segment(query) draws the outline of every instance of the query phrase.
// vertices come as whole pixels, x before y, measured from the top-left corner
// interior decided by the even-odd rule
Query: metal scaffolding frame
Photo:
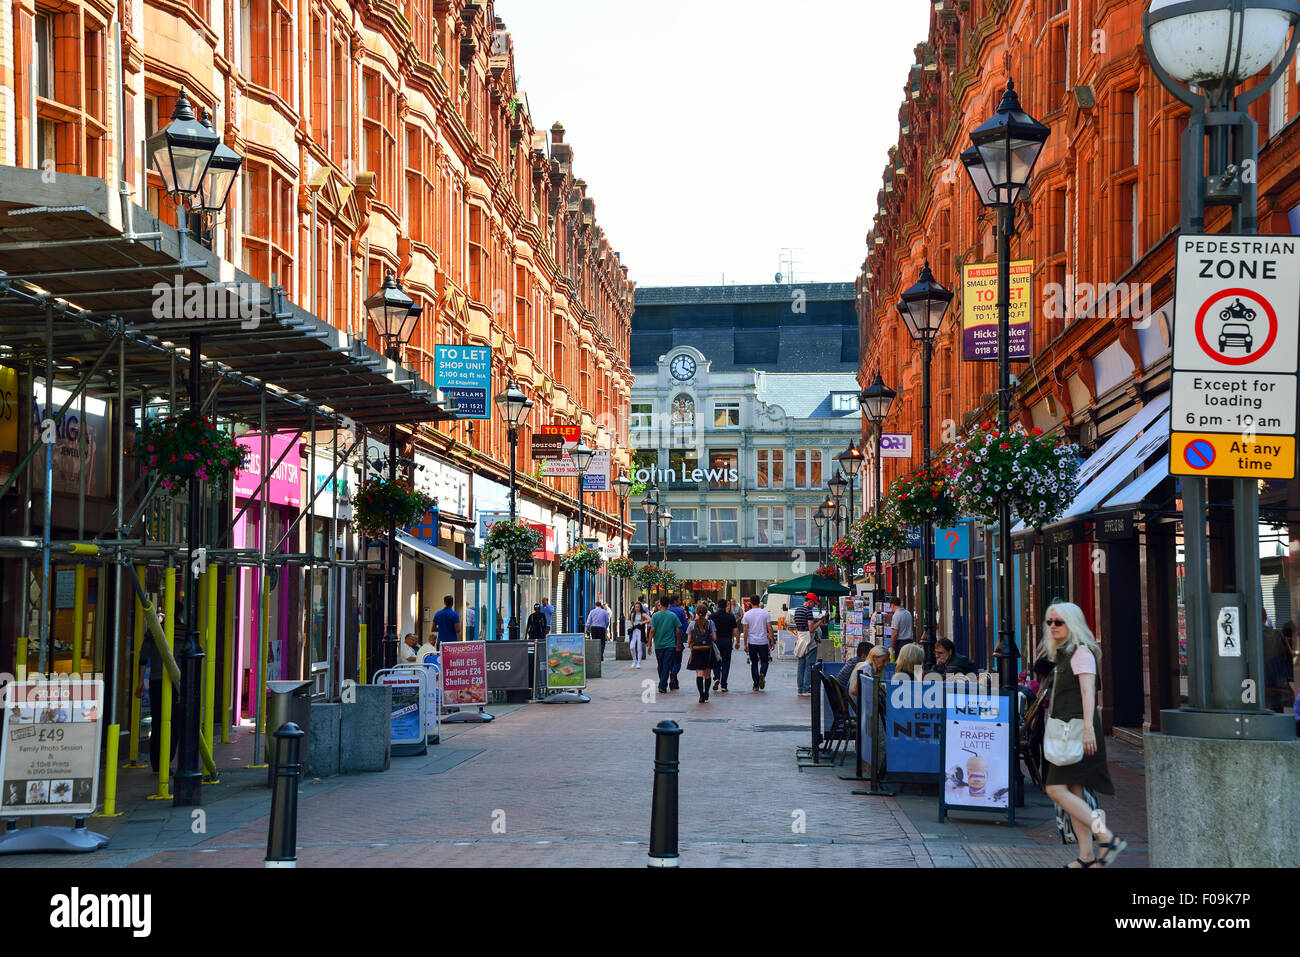
[[[185,402],[176,371],[198,361],[204,413],[257,430],[262,438],[261,476],[257,488],[227,522],[204,558],[211,569],[258,568],[264,589],[269,569],[291,564],[304,569],[300,590],[316,568],[328,569],[328,607],[324,641],[335,666],[330,685],[337,692],[343,673],[344,631],[340,626],[345,572],[377,563],[335,554],[339,534],[336,502],[324,555],[314,547],[315,504],[323,489],[315,470],[318,426],[332,431],[330,485],[370,436],[383,437],[390,426],[454,418],[440,393],[412,373],[287,300],[281,287],[259,283],[95,179],[58,173],[57,185],[44,182],[41,171],[0,167],[0,363],[23,372],[34,399],[37,377],[43,378],[45,418],[57,423],[76,402],[83,413],[87,396],[116,404],[116,505],[106,526],[86,539],[86,502],[90,470],[78,468],[77,539],[54,541],[53,445],[19,432],[29,446],[0,490],[2,500],[22,477],[20,535],[0,536],[0,556],[21,558],[22,610],[19,653],[25,655],[30,619],[32,561],[40,560],[38,660],[42,675],[52,667],[51,563],[99,566],[114,571],[115,628],[96,615],[97,628],[110,631],[109,641],[95,643],[96,657],[115,678],[106,724],[118,725],[118,679],[124,672],[122,641],[132,589],[145,608],[150,606],[135,568],[145,563],[175,568],[184,541],[151,539],[147,518],[159,502],[159,483],[138,477],[129,491],[125,460],[126,418],[165,401],[173,411]],[[302,436],[310,431],[310,497],[272,550],[267,522],[271,477]],[[261,511],[259,547],[230,548],[232,530],[256,501]],[[32,534],[33,470],[37,466],[44,470],[41,535]],[[309,549],[304,553],[275,554],[297,532],[305,515]],[[269,468],[270,435],[290,430],[297,434]],[[223,303],[222,316],[187,314],[196,289],[200,307]],[[268,639],[259,616],[259,672],[263,681]],[[361,625],[365,622],[365,575],[355,576]],[[203,355],[191,355],[186,342],[201,323]],[[72,391],[52,417],[55,388]],[[167,538],[185,526],[172,514]],[[350,446],[340,455],[340,433],[351,435]],[[147,626],[156,631],[157,615],[147,614]],[[233,486],[220,499],[233,506]]]

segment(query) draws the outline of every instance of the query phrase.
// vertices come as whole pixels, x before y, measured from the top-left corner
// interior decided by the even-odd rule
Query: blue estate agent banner
[[[470,347],[458,345],[436,345],[434,386],[455,398],[458,409],[457,418],[490,419],[491,363],[491,349],[483,347]]]

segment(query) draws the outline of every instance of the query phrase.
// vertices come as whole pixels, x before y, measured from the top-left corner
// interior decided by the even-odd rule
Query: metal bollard
[[[296,822],[299,780],[301,776],[300,750],[305,733],[291,721],[275,732],[276,746],[276,775],[272,798],[265,867],[296,867]]]
[[[647,867],[678,867],[678,809],[679,738],[683,731],[673,720],[663,720],[653,729],[656,736],[655,767],[649,859]]]

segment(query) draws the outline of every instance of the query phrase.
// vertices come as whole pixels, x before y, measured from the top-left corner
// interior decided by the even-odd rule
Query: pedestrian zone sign
[[[1221,235],[1182,235],[1178,239],[1174,312],[1170,472],[1177,475],[1281,479],[1295,478],[1297,374],[1297,356],[1300,351],[1300,238],[1288,236]]]

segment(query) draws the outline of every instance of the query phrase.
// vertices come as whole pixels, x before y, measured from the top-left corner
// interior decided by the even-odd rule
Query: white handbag
[[[1076,718],[1065,721],[1051,716],[1053,711],[1056,687],[1056,678],[1054,674],[1049,714],[1045,724],[1043,744],[1043,752],[1046,760],[1059,768],[1079,763],[1084,757],[1083,735],[1084,731],[1084,722],[1082,718]]]
[[[798,633],[794,652],[796,658],[801,658],[808,654],[809,650],[815,646],[810,632],[804,631]]]

